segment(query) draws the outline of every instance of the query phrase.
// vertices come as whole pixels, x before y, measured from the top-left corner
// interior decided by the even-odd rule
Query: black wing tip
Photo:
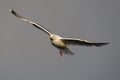
[[[24,18],[22,16],[18,14],[15,10],[11,9],[8,10],[14,15],[19,18]]]
[[[11,9],[9,9],[10,12],[15,15],[16,14],[15,10]]]
[[[110,42],[105,42],[107,43],[98,43],[94,44],[94,46],[99,47],[104,46],[110,44]]]

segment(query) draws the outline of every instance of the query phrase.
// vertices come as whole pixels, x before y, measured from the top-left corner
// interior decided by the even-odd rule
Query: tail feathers
[[[60,49],[64,54],[69,55],[74,55],[74,53],[67,48],[63,48],[65,49]]]

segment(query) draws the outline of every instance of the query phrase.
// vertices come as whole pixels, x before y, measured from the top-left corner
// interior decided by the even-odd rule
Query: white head
[[[52,34],[48,37],[50,37],[50,40],[60,39],[61,37],[60,36],[55,34]]]

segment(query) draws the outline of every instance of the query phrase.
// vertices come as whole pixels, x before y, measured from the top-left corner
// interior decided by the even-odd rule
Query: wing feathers
[[[69,45],[70,44],[75,45],[88,46],[94,46],[98,47],[109,44],[109,42],[105,43],[100,43],[92,42],[85,40],[78,39],[70,38],[62,38],[61,40],[65,43]]]
[[[13,10],[10,10],[11,13],[22,20],[27,22],[31,24],[37,28],[42,30],[49,35],[52,34],[52,33],[45,28],[43,26],[36,23],[25,18]]]

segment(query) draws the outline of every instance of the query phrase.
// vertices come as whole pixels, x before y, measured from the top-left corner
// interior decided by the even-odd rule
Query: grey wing
[[[52,33],[41,25],[38,24],[25,18],[19,14],[15,11],[14,10],[10,10],[11,13],[22,20],[32,24],[34,26],[39,29],[40,29],[49,35],[52,34]]]
[[[109,44],[109,42],[103,43],[96,42],[92,42],[85,40],[72,38],[62,38],[61,40],[66,44],[78,45],[85,46],[94,46],[98,47]]]

